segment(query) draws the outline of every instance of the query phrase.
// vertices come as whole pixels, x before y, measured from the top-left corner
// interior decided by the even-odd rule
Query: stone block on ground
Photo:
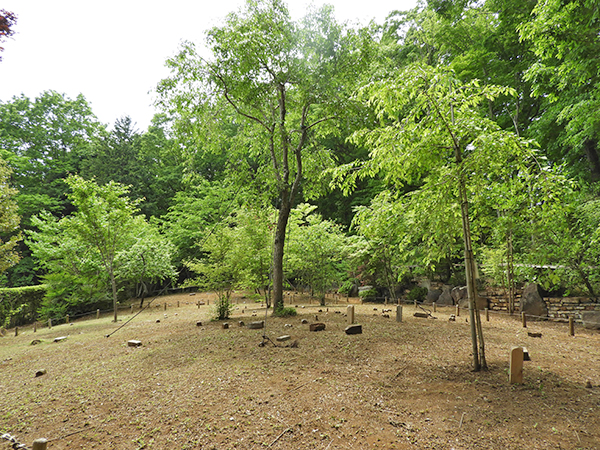
[[[301,322],[303,324],[307,324],[309,323],[307,319],[302,319]]]
[[[415,317],[420,318],[428,318],[429,316],[429,314],[427,313],[416,312],[412,315]]]
[[[582,318],[583,326],[587,329],[595,329],[600,330],[600,311],[587,311],[582,313]]]
[[[128,346],[131,347],[138,347],[142,346],[142,342],[138,340],[129,340],[127,343]]]
[[[351,335],[358,334],[362,334],[362,325],[358,324],[354,324],[346,327],[344,331],[345,331],[346,334]]]
[[[310,324],[309,329],[311,331],[321,331],[325,330],[326,326],[324,323],[312,323],[314,324]]]
[[[228,329],[229,327],[229,323],[223,323],[222,325],[222,329]]]
[[[203,323],[201,321],[197,321],[196,324],[197,327],[199,327],[203,326]]]
[[[264,321],[253,321],[255,322],[250,322],[247,326],[247,328],[252,329],[260,329],[264,328]]]
[[[47,371],[46,369],[42,369],[37,371],[36,370],[35,377],[39,377],[44,375],[48,372]]]
[[[282,342],[292,339],[290,335],[284,335],[276,338],[277,341]]]
[[[61,336],[63,337],[58,337],[53,340],[53,342],[59,342],[63,341],[67,339],[67,336]]]

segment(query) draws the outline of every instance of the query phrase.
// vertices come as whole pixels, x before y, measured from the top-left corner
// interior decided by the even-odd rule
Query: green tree
[[[323,220],[321,216],[315,212],[317,206],[306,204],[300,204],[291,211],[289,230],[289,238],[286,245],[285,271],[289,279],[294,279],[296,283],[301,283],[309,286],[312,293],[317,295],[323,306],[325,302],[325,295],[328,290],[339,284],[347,277],[348,268],[345,262],[350,254],[350,247],[346,236],[337,225],[330,221]]]
[[[240,14],[230,13],[224,26],[211,29],[206,37],[213,56],[207,61],[200,57],[192,44],[185,44],[180,54],[168,62],[173,72],[172,78],[163,81],[158,89],[170,104],[178,106],[177,113],[186,119],[183,108],[198,98],[200,103],[213,106],[226,102],[236,111],[236,123],[241,123],[246,144],[240,147],[244,153],[252,153],[259,162],[269,161],[270,175],[277,196],[278,220],[274,234],[273,259],[273,288],[275,309],[283,307],[283,259],[286,231],[289,215],[303,181],[321,172],[328,159],[328,154],[311,145],[313,137],[325,128],[325,122],[330,121],[344,111],[348,97],[347,93],[362,72],[368,54],[367,35],[348,30],[336,23],[330,6],[311,13],[297,24],[291,20],[286,6],[279,0],[249,1]]]
[[[566,162],[575,169],[574,174],[586,174],[585,178],[595,181],[600,180],[600,153],[598,147],[600,140],[600,75],[597,69],[600,62],[600,40],[597,35],[600,21],[597,0],[572,1],[568,0],[547,0],[536,4],[529,19],[518,27],[522,38],[530,44],[539,60],[526,71],[525,78],[532,82],[534,95],[547,99],[546,111],[536,127],[540,136],[539,142],[551,148],[554,158]]]
[[[512,133],[504,131],[495,123],[481,116],[480,107],[487,99],[512,94],[511,89],[488,85],[482,86],[477,80],[464,84],[459,82],[451,71],[417,65],[406,68],[398,77],[373,84],[363,90],[362,95],[376,110],[381,124],[379,128],[356,133],[354,139],[371,149],[371,159],[359,172],[353,172],[354,165],[346,166],[338,176],[365,176],[381,173],[390,187],[411,183],[419,185],[424,199],[443,199],[446,205],[453,204],[460,212],[470,311],[474,371],[486,367],[484,342],[476,302],[475,266],[471,227],[470,193],[482,190],[507,169],[521,163],[529,152],[527,143]],[[424,208],[430,215],[433,208]]]
[[[18,262],[19,257],[15,249],[21,238],[20,233],[15,233],[19,228],[20,218],[18,214],[18,208],[15,197],[18,191],[10,187],[10,170],[4,161],[0,158],[0,274]]]

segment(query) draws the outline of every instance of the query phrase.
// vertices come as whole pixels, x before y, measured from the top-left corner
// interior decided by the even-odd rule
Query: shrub
[[[410,290],[410,291],[407,296],[408,301],[415,301],[422,302],[426,299],[428,291],[428,289],[424,287],[417,286]]]
[[[273,313],[273,315],[277,317],[287,317],[296,316],[297,312],[295,308],[291,307],[282,307],[278,309],[276,309]]]
[[[36,318],[37,311],[42,302],[47,289],[45,285],[39,285],[37,286],[32,286],[12,288],[0,288],[0,325],[8,328],[24,324],[33,322]]]

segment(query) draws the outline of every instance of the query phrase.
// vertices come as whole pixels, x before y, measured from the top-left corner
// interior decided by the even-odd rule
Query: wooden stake
[[[485,308],[485,311],[486,321],[489,322],[489,309],[487,308]]]
[[[96,314],[96,319],[99,319],[100,315],[100,311],[98,308]]]
[[[527,326],[527,322],[526,315],[523,311],[521,314],[522,318],[522,325],[525,329]]]
[[[510,361],[509,380],[510,384],[523,384],[523,347],[512,347],[510,357]]]
[[[457,318],[458,317],[460,316],[460,307],[457,303],[456,308],[455,314]]]
[[[433,310],[434,314],[436,311],[437,313],[436,302],[433,302]]]
[[[48,319],[48,326],[50,330],[52,327],[52,319]]]
[[[33,328],[33,332],[37,332],[37,321],[34,321]]]
[[[168,310],[167,309],[167,305],[165,301],[164,306],[164,311]]]
[[[396,312],[396,322],[402,322],[402,305],[397,305]]]
[[[19,328],[17,327],[15,327],[15,337],[17,337],[19,333]]]
[[[569,317],[569,334],[570,336],[574,336],[575,335],[574,326],[574,321],[573,317]]]
[[[131,304],[130,307],[130,314],[133,314],[133,304]]]
[[[69,324],[70,322],[70,317],[67,313],[66,318],[66,324]]]
[[[36,439],[33,443],[32,450],[46,450],[47,448],[47,440],[43,438],[39,438],[41,439]]]

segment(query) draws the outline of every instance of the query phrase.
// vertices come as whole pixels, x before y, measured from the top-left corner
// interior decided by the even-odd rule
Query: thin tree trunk
[[[111,269],[110,273],[111,283],[113,298],[114,319],[115,324],[117,321],[117,292],[116,281],[114,275],[114,273]]]
[[[273,259],[273,303],[274,311],[277,311],[283,307],[283,260],[287,225],[291,209],[291,205],[288,193],[285,190],[281,195],[281,205],[279,211],[274,240]]]

